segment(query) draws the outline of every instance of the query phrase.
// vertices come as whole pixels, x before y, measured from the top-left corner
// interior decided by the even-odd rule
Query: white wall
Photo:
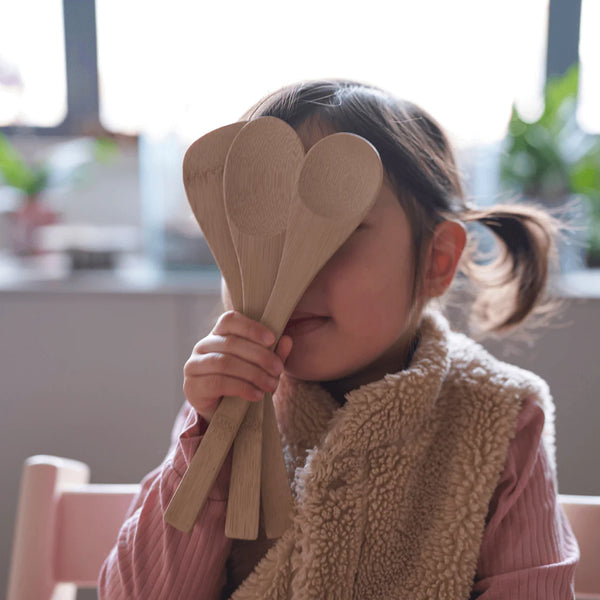
[[[182,402],[182,368],[196,341],[205,334],[204,317],[213,311],[217,295],[198,297],[183,294],[19,292],[0,292],[0,454],[2,458],[2,484],[0,488],[0,590],[5,590],[21,466],[25,458],[34,454],[52,454],[82,460],[90,465],[92,482],[135,482],[160,462],[168,447],[172,422]]]
[[[598,433],[600,422],[600,367],[599,354],[600,332],[600,298],[571,299],[560,320],[563,326],[544,330],[531,348],[509,342],[490,341],[485,344],[491,352],[500,358],[535,372],[548,382],[556,407],[557,455],[560,493],[567,493],[600,495],[600,478],[598,474],[598,457],[600,453],[600,437]]]

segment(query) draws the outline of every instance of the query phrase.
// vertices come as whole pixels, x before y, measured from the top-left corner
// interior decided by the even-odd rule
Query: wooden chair
[[[577,600],[600,599],[600,496],[565,495],[561,494],[559,500],[569,520],[580,547],[581,557],[575,572],[575,587]]]
[[[13,544],[7,600],[75,600],[77,588],[95,588],[101,566],[116,541],[118,532],[129,506],[140,485],[89,484],[89,467],[81,462],[50,456],[37,455],[29,458],[25,461],[21,482]]]
[[[75,600],[77,587],[94,589],[102,563],[114,545],[128,507],[140,485],[89,484],[89,468],[85,463],[52,456],[33,456],[25,461],[19,497],[8,589],[8,600]],[[600,496],[559,495],[559,499],[571,524],[581,549],[581,559],[576,571],[576,592],[578,600],[600,598]]]

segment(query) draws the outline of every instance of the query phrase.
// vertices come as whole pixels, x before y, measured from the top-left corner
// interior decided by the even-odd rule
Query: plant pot
[[[9,216],[9,229],[10,247],[14,254],[21,256],[26,256],[37,255],[41,253],[38,240],[39,227],[58,223],[59,214],[51,208],[37,196],[28,196],[18,209]]]

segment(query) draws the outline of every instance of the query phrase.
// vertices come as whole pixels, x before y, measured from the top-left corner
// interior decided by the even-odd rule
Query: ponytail
[[[460,217],[465,223],[476,222],[486,226],[501,244],[500,251],[493,261],[482,264],[472,248],[467,249],[459,267],[479,289],[472,307],[471,325],[480,332],[503,333],[522,323],[531,315],[544,315],[554,309],[556,303],[548,301],[544,298],[549,274],[556,261],[556,239],[560,232],[560,222],[546,211],[531,204],[505,204],[482,208],[467,208],[462,211]]]

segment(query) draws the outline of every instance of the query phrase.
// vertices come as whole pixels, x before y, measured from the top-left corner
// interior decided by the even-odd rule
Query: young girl
[[[294,126],[307,150],[319,139],[337,131],[353,132],[369,140],[379,151],[386,175],[374,208],[311,283],[296,308],[275,351],[268,350],[275,338],[267,328],[232,310],[226,287],[222,288],[225,311],[209,334],[197,343],[184,369],[185,402],[173,430],[173,444],[163,464],[148,475],[100,575],[99,597],[109,599],[354,599],[571,599],[578,546],[557,500],[552,400],[545,382],[531,373],[496,360],[468,337],[452,331],[445,317],[431,303],[447,291],[458,269],[478,279],[482,291],[471,309],[480,329],[502,332],[523,323],[541,305],[556,224],[544,211],[521,205],[476,208],[465,202],[456,163],[445,135],[428,113],[373,86],[346,80],[307,81],[283,89],[261,100],[242,119],[275,116]],[[274,403],[295,504],[292,524],[281,538],[268,541],[262,531],[257,541],[231,541],[224,534],[231,452],[191,534],[182,533],[163,522],[164,512],[223,395],[237,395],[252,401],[275,389]],[[504,257],[486,266],[476,266],[466,250],[466,222],[479,222],[490,228],[505,246]]]

